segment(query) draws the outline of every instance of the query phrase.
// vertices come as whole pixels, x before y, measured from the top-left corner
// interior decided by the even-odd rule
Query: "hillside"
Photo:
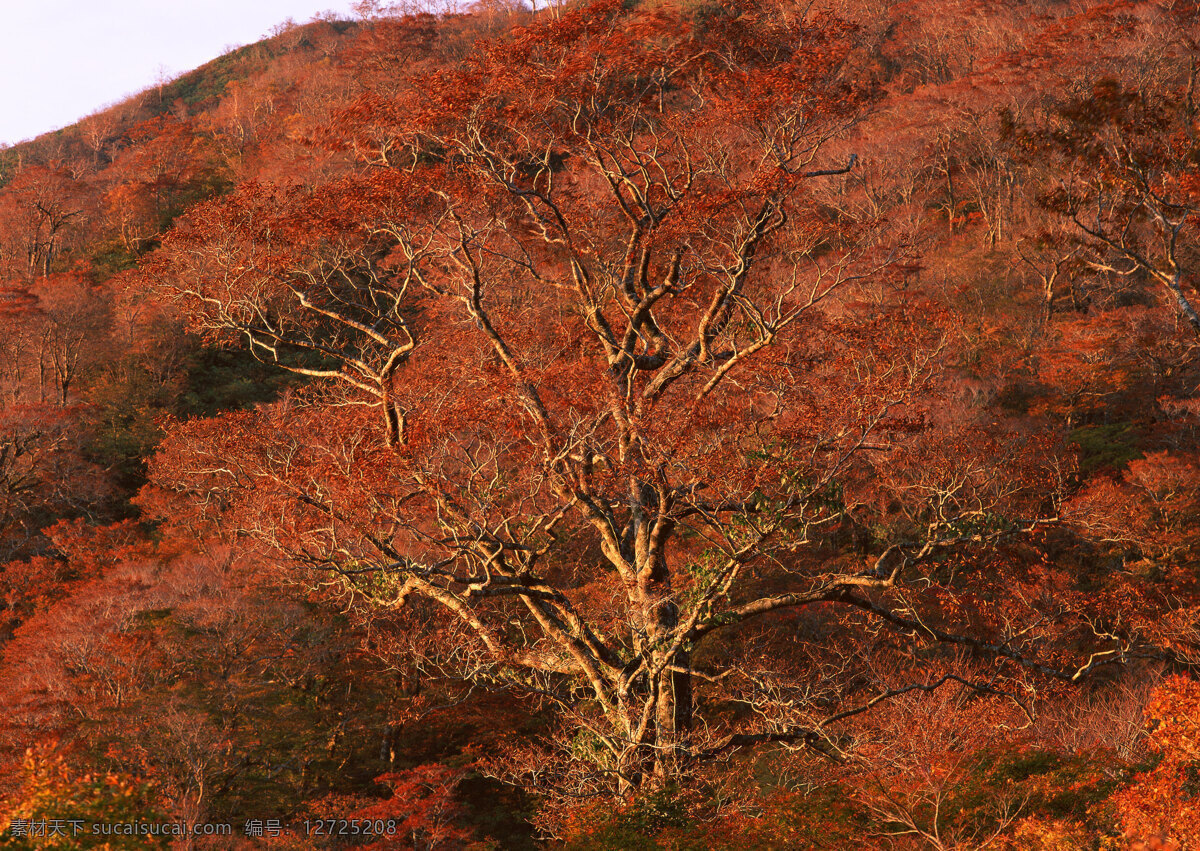
[[[0,847],[365,848],[1188,848],[1200,845],[1194,774],[1198,723],[1200,290],[1200,125],[1195,104],[1200,17],[1193,5],[1150,0],[893,3],[595,0],[434,15],[365,3],[361,19],[296,25],[0,156],[0,674]],[[193,835],[124,840],[31,835],[33,824],[179,822]]]

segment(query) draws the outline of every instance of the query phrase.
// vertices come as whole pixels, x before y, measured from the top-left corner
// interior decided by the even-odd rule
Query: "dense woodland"
[[[537,848],[1200,849],[1200,9],[1183,0],[907,0],[601,0],[473,7],[451,15],[363,2],[358,19],[286,23],[264,40],[0,155],[0,848]],[[26,838],[10,828],[34,820],[233,822],[234,839]],[[305,819],[387,820],[391,836],[305,837]],[[249,818],[291,826],[276,837],[244,838]]]

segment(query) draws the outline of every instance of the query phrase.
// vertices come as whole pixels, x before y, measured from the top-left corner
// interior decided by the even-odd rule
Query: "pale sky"
[[[349,18],[353,0],[0,0],[0,144],[17,142],[68,125],[106,105],[154,85],[162,68],[173,78],[222,54],[228,48],[258,41],[276,25],[291,17],[300,24],[327,10]]]

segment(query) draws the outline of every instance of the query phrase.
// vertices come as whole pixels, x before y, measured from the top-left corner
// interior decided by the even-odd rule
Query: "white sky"
[[[173,78],[222,54],[227,48],[255,42],[288,17],[302,23],[327,10],[349,18],[352,0],[0,0],[0,144],[17,142],[68,125],[106,105],[154,85],[162,68]]]

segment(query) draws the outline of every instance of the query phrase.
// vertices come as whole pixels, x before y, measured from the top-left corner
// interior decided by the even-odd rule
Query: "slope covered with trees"
[[[161,817],[199,823],[245,820],[280,820],[279,847],[537,847],[1186,848],[1196,841],[1197,486],[1197,217],[1200,195],[1196,54],[1200,20],[1192,5],[1166,2],[706,3],[598,1],[527,7],[491,4],[442,15],[363,3],[359,19],[294,26],[60,132],[3,152],[0,174],[0,307],[11,333],[0,344],[0,617],[0,791],[3,819]],[[305,837],[303,822],[324,818],[383,820],[392,836]],[[231,847],[191,836],[180,847]]]

